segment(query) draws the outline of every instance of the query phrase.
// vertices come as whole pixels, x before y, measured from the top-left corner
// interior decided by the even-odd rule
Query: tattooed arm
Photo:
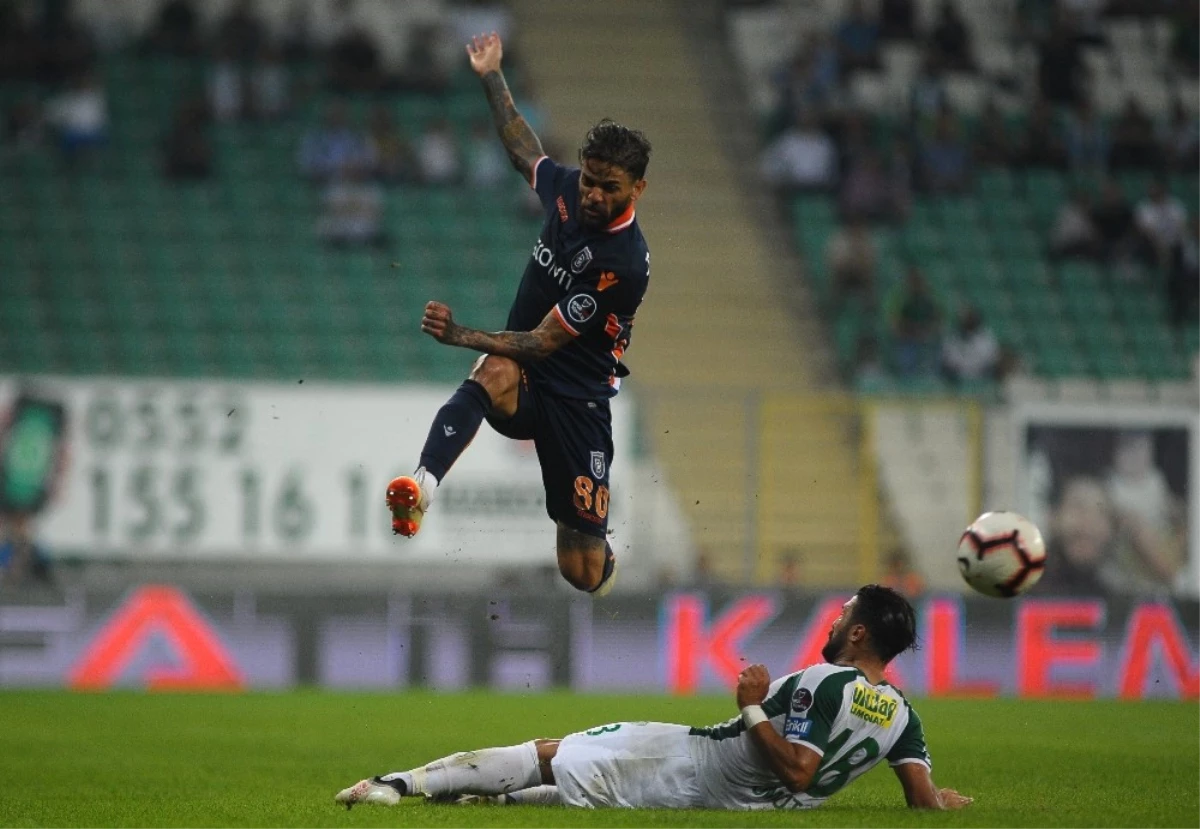
[[[502,44],[499,36],[494,33],[476,37],[466,46],[472,68],[481,78],[497,130],[512,164],[528,181],[532,180],[534,164],[545,154],[537,136],[515,107],[512,96],[501,70]]]
[[[493,355],[508,357],[519,362],[534,362],[548,357],[572,339],[574,335],[559,321],[554,310],[547,314],[538,327],[531,331],[506,331],[490,333],[462,326],[454,322],[449,308],[442,303],[430,302],[426,305],[421,330],[444,344],[467,348]]]

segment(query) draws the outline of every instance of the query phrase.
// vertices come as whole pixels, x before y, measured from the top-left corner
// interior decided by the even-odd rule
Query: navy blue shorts
[[[499,434],[512,439],[534,441],[541,469],[548,517],[587,535],[606,539],[609,507],[609,475],[613,452],[611,410],[608,400],[582,400],[551,395],[540,389],[522,372],[518,393],[517,410],[511,418],[502,418],[489,414],[487,421]]]

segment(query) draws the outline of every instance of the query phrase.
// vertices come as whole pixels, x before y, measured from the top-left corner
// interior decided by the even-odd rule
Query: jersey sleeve
[[[908,713],[908,721],[898,740],[886,756],[890,766],[894,767],[906,763],[920,763],[931,768],[931,762],[926,744],[921,721],[915,710],[910,707]]]
[[[841,709],[846,684],[854,678],[854,671],[841,671],[810,680],[802,675],[793,695],[784,725],[783,738],[789,742],[804,745],[823,756],[828,743],[831,729]]]
[[[544,209],[548,212],[555,209],[555,201],[560,192],[571,169],[558,164],[548,156],[543,156],[533,165],[530,186],[537,194]]]
[[[635,313],[641,300],[641,292],[632,284],[634,280],[627,276],[623,277],[612,270],[597,268],[586,272],[554,307],[552,311],[566,330],[577,337],[596,327],[608,325],[610,315],[630,316]]]

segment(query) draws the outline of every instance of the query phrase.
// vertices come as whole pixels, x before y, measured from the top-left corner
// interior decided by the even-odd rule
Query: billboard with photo
[[[1015,444],[1019,450],[1017,485],[1019,508],[1042,528],[1048,547],[1047,571],[1035,591],[1040,594],[1196,595],[1200,590],[1197,557],[1198,436],[1196,410],[1141,406],[1081,406],[1044,404],[1020,406],[1014,410]]]

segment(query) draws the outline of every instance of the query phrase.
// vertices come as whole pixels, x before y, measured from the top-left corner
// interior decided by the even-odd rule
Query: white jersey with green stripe
[[[931,766],[919,717],[898,689],[885,682],[873,684],[857,668],[820,663],[772,682],[762,707],[773,728],[788,741],[809,747],[823,758],[804,793],[789,792],[758,752],[740,717],[708,728],[693,728],[690,733],[699,774],[699,782],[712,806],[735,809],[814,808],[885,758],[893,766],[913,762]]]

